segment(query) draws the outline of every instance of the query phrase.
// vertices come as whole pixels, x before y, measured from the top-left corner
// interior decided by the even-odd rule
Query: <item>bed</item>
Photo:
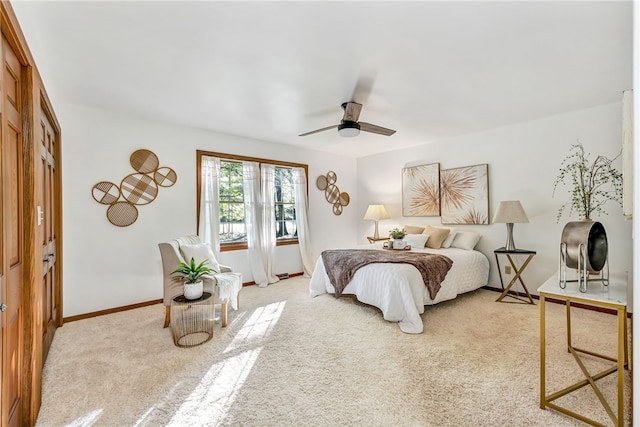
[[[418,334],[423,332],[423,324],[421,316],[426,306],[453,299],[458,295],[480,288],[488,283],[489,269],[489,259],[479,251],[454,248],[431,249],[427,248],[414,249],[410,252],[442,255],[454,261],[440,285],[440,289],[432,299],[418,269],[412,265],[401,263],[372,263],[358,269],[341,293],[354,295],[359,301],[379,308],[387,321],[398,322],[400,328],[404,333]],[[322,256],[317,261],[309,285],[310,296],[314,297],[326,293],[335,294],[335,290],[326,271]],[[388,251],[379,244],[359,246],[353,249]]]

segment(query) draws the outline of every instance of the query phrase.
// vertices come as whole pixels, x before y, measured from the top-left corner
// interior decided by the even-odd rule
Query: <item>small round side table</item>
[[[172,299],[170,307],[171,313],[171,328],[174,344],[180,347],[193,347],[204,343],[212,338],[215,320],[214,299],[210,292],[203,292],[202,297],[194,300],[188,300],[182,295],[177,296]]]

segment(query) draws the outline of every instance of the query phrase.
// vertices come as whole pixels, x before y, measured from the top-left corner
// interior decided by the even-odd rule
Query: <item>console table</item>
[[[553,403],[557,399],[581,388],[590,385],[613,422],[617,426],[624,426],[624,370],[628,365],[627,310],[627,272],[615,273],[611,272],[609,278],[609,286],[604,286],[601,282],[592,281],[587,284],[587,292],[579,292],[578,282],[567,282],[565,289],[559,287],[559,273],[554,274],[543,285],[538,288],[540,299],[540,408],[544,409],[548,407],[592,425],[602,425],[598,422]],[[568,351],[573,355],[586,379],[551,394],[546,395],[545,322],[545,302],[546,298],[564,301],[566,305],[567,339]],[[571,303],[576,303],[615,310],[617,315],[617,358],[599,354],[591,351],[574,347],[571,336]],[[612,409],[598,388],[596,381],[617,372],[617,415]],[[613,362],[614,366],[597,373],[590,373],[585,366],[580,357],[579,353],[585,354]],[[567,271],[567,278],[576,279],[578,274],[574,271]]]

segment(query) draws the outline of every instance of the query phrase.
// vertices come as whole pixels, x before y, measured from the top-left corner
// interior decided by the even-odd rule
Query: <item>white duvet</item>
[[[357,270],[352,279],[344,289],[343,294],[354,294],[360,302],[378,307],[382,312],[385,320],[398,322],[401,330],[406,333],[423,333],[423,324],[420,315],[425,311],[425,305],[432,305],[447,300],[453,299],[459,294],[474,290],[488,284],[489,262],[485,255],[480,252],[453,248],[445,249],[425,249],[412,249],[412,252],[421,252],[439,254],[449,257],[453,261],[453,265],[447,274],[435,299],[431,299],[419,271],[411,264],[377,263],[369,264]],[[309,286],[312,298],[324,293],[334,293],[335,289],[329,281],[321,255],[317,261]],[[359,246],[360,249],[382,249],[382,244]]]

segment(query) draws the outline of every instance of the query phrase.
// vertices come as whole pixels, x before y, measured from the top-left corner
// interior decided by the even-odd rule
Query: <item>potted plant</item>
[[[403,240],[407,233],[406,232],[404,228],[400,229],[399,228],[395,228],[390,231],[389,236],[392,241],[392,248],[398,249],[402,249],[406,246],[406,242]]]
[[[193,256],[189,263],[180,262],[178,268],[170,274],[175,274],[174,279],[184,279],[184,297],[189,300],[199,299],[203,293],[203,285],[202,276],[206,275],[214,271],[214,270],[206,265],[208,261],[207,258],[197,265]]]
[[[589,153],[585,154],[584,146],[579,142],[571,146],[570,153],[562,162],[558,177],[554,180],[553,197],[558,186],[562,184],[568,187],[572,200],[562,205],[557,213],[557,223],[568,205],[570,207],[569,216],[575,211],[579,216],[581,220],[592,220],[592,214],[606,214],[602,206],[608,201],[618,202],[622,207],[623,178],[621,173],[613,167],[612,163],[619,155],[611,159],[601,155],[597,156],[593,162],[589,161]]]

